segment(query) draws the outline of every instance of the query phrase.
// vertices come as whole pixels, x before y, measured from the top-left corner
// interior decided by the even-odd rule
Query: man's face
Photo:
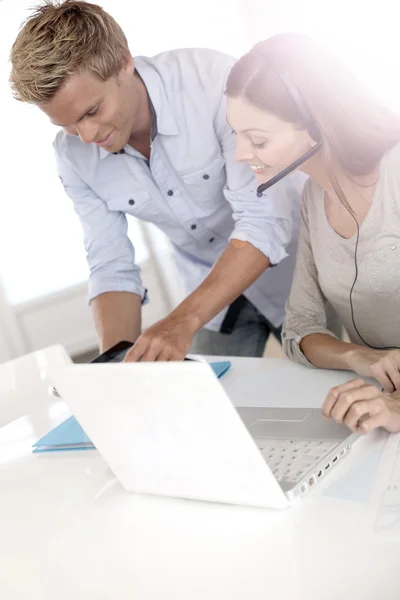
[[[41,110],[46,113],[52,123],[63,128],[67,134],[79,136],[84,144],[94,143],[110,152],[116,152],[123,148],[128,141],[137,120],[140,115],[140,98],[138,81],[134,74],[133,58],[129,58],[116,76],[111,77],[106,81],[102,81],[89,72],[82,72],[72,76],[48,103],[40,105]]]

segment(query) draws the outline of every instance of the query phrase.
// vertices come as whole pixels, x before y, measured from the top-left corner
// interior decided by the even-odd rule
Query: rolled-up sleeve
[[[280,182],[261,197],[257,197],[255,189],[248,186],[239,190],[225,189],[225,196],[233,207],[234,229],[230,237],[251,243],[265,255],[273,266],[279,263],[288,256],[287,249],[292,239],[297,233],[298,215],[301,192],[304,182],[303,178],[297,179],[295,174],[290,181]]]
[[[330,307],[320,288],[318,280],[318,274],[311,245],[308,223],[307,198],[304,194],[301,206],[300,229],[299,246],[297,255],[296,266],[291,292],[286,307],[286,315],[283,326],[282,337],[283,349],[288,358],[306,366],[313,367],[301,350],[300,343],[303,338],[309,335],[318,333],[337,337],[327,326]]]
[[[293,236],[297,234],[298,214],[301,194],[306,178],[302,173],[296,173],[284,179],[260,197],[256,194],[258,184],[249,166],[244,163],[238,163],[235,159],[236,138],[226,120],[226,97],[223,96],[216,118],[216,128],[225,160],[226,176],[226,185],[223,193],[233,208],[234,229],[230,237],[251,243],[267,257],[272,265],[280,263],[287,255],[287,248]]]
[[[139,267],[135,263],[135,250],[128,236],[128,226],[125,214],[115,211],[110,211],[105,201],[95,194],[79,176],[73,166],[55,142],[54,146],[59,176],[66,192],[72,201],[76,212],[79,217],[83,230],[85,247],[90,271],[89,290],[89,302],[97,296],[105,292],[129,292],[139,295],[144,302],[146,296],[146,292],[141,280]]]

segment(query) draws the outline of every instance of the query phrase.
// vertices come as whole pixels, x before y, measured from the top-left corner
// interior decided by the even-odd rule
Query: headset
[[[276,71],[276,72],[284,84],[292,99],[310,136],[317,142],[315,146],[267,182],[257,187],[257,194],[260,195],[275,184],[292,172],[313,156],[322,146],[322,135],[303,98],[297,89],[292,83],[286,74]]]
[[[305,101],[303,97],[286,73],[274,69],[284,84],[292,99],[310,136],[317,142],[314,147],[267,182],[257,187],[257,195],[261,196],[265,191],[274,185],[307,161],[321,148],[323,141],[322,134]],[[355,277],[350,289],[349,298],[352,322],[355,330],[362,342],[368,347],[375,350],[389,350],[400,349],[397,347],[377,347],[368,343],[361,334],[355,322],[355,314],[353,302],[353,293],[358,277],[359,271],[357,259],[360,233],[360,229],[359,224],[355,216],[349,208],[342,202],[343,205],[355,221],[357,230],[354,256],[355,270]]]

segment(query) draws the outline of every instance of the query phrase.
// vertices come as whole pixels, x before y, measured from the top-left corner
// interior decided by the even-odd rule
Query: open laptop
[[[209,365],[201,362],[143,363],[73,365],[48,371],[49,378],[124,488],[133,492],[263,507],[285,508],[313,487],[347,454],[358,435],[350,432],[346,427],[324,419],[320,411],[315,409],[261,408],[235,408]]]

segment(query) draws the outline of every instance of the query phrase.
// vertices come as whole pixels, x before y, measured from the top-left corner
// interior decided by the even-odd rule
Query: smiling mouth
[[[100,140],[96,141],[96,144],[100,146],[106,146],[109,141],[111,136],[113,132],[113,129],[106,137]]]
[[[267,165],[255,165],[249,164],[249,165],[253,172],[257,173],[262,171],[267,168]]]

